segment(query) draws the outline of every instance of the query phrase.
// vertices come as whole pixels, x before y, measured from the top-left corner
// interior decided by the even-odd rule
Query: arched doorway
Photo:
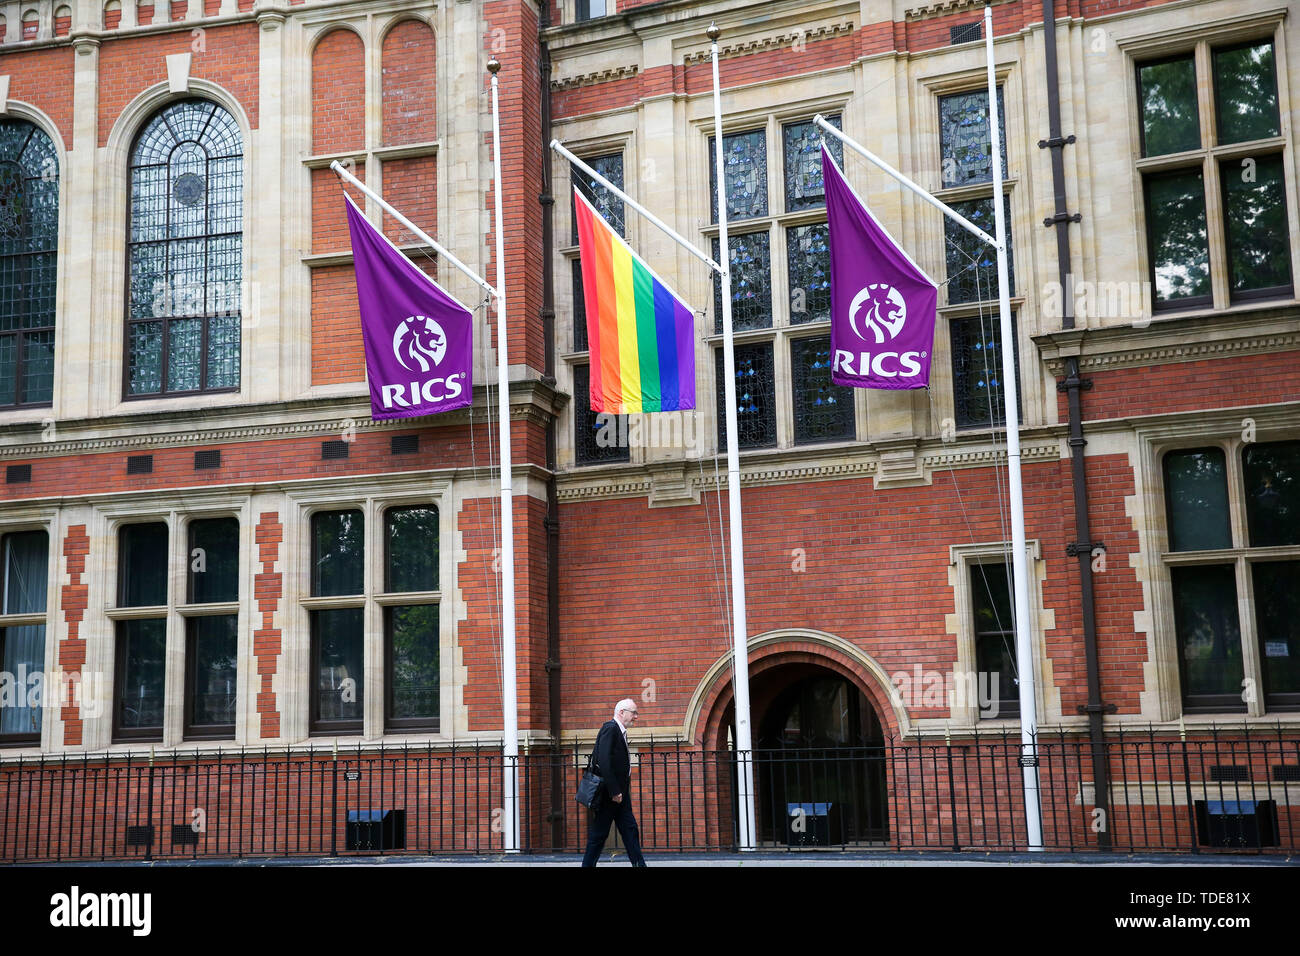
[[[886,762],[883,727],[869,698],[853,680],[832,668],[801,660],[763,669],[751,677],[751,712],[754,730],[755,805],[760,845],[805,847],[884,844],[889,840]],[[733,748],[734,706],[728,700],[722,719],[720,746]],[[737,794],[733,772],[733,797]]]

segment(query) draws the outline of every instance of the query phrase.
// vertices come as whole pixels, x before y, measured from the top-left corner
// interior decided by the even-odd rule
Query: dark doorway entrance
[[[756,678],[751,698],[758,735],[755,741],[755,782],[760,841],[768,844],[809,847],[886,842],[888,838],[884,737],[877,715],[863,693],[848,679],[820,666],[801,664],[777,668]]]

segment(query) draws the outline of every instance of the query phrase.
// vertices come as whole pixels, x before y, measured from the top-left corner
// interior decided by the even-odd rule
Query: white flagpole
[[[739,849],[752,852],[756,846],[752,740],[750,714],[746,612],[737,410],[732,312],[732,292],[729,263],[728,230],[723,160],[723,145],[717,39],[721,32],[714,23],[707,29],[711,44],[715,130],[714,155],[719,225],[721,304],[724,345],[724,387],[726,418],[728,495],[729,508],[735,701],[736,751],[738,759]]]
[[[996,119],[996,85],[994,69],[991,7],[985,6],[986,63],[989,104],[991,150],[993,159],[995,238],[988,235],[916,183],[827,122],[820,113],[813,118],[815,123],[954,221],[996,249],[999,281],[999,305],[1002,348],[1002,370],[1007,430],[1009,502],[1012,521],[1012,556],[1017,662],[1021,716],[1021,760],[1028,850],[1043,850],[1036,745],[1037,730],[1035,676],[1031,634],[1018,411],[1018,383],[1015,364],[1014,332],[1010,316],[1005,221],[1002,198],[1001,136]]]
[[[1021,725],[1021,761],[1025,806],[1028,850],[1043,850],[1036,744],[1037,724],[1034,655],[1031,635],[1019,426],[1019,408],[1015,340],[1009,305],[1008,270],[1003,188],[1001,134],[998,123],[994,57],[992,8],[986,4],[984,15],[988,101],[993,177],[993,202],[997,257],[1003,383],[1004,387],[1012,545],[1013,582]],[[1054,25],[1046,24],[1045,29],[1054,29]]]
[[[493,123],[495,252],[497,277],[497,335],[500,467],[502,618],[503,640],[502,667],[503,689],[503,747],[504,847],[507,852],[519,853],[520,826],[518,812],[518,737],[515,592],[510,425],[510,410],[507,345],[507,315],[505,289],[504,227],[502,208],[501,154],[497,75],[501,64],[493,57],[488,64],[491,80]]]

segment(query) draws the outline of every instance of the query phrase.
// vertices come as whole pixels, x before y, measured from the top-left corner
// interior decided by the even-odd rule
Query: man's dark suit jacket
[[[594,750],[596,763],[603,778],[603,786],[611,798],[630,790],[630,755],[622,730],[617,721],[611,719],[604,724],[599,731]]]

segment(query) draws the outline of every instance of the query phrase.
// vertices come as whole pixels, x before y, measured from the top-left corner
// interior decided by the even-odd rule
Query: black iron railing
[[[0,763],[0,862],[389,854],[499,853],[504,846],[503,758],[499,747],[418,747],[302,751],[169,752],[165,758],[81,754]],[[874,746],[762,749],[743,755],[645,741],[635,749],[632,796],[644,847],[652,852],[736,849],[741,770],[752,771],[757,845],[762,849],[917,849],[1019,851],[1027,848],[1022,753],[1018,734],[883,740]],[[1096,805],[1090,742],[1075,736],[1040,734],[1036,748],[1043,848],[1061,851],[1294,851],[1300,847],[1300,737],[1274,732],[1218,731],[1189,739],[1153,732],[1117,735],[1106,744],[1110,789],[1105,808]],[[521,850],[525,852],[581,851],[589,813],[573,799],[587,754],[577,747],[532,748],[519,756]]]

